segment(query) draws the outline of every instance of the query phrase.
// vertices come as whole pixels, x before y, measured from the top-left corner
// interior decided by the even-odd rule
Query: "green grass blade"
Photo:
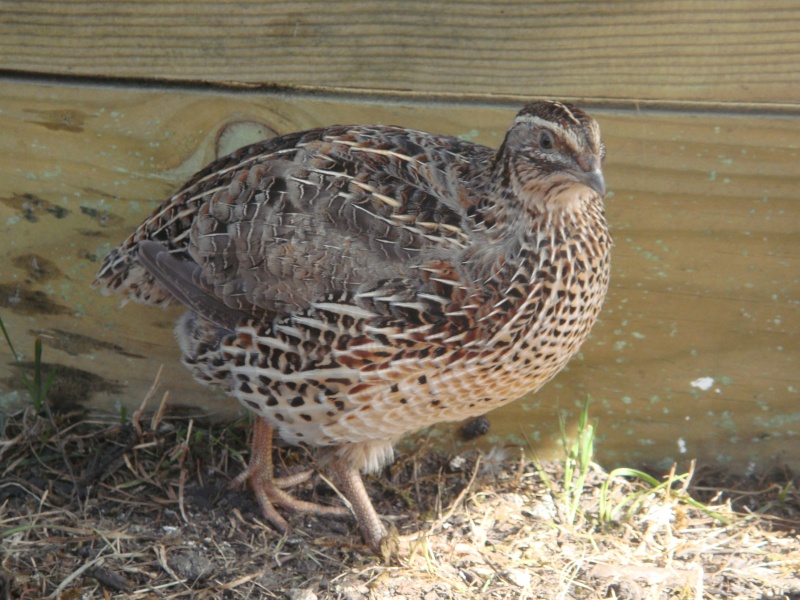
[[[0,328],[2,331],[8,346],[14,356],[16,362],[20,362],[19,357],[14,348],[9,335],[1,317],[0,320]]]
[[[22,362],[19,355],[13,346],[6,328],[1,317],[0,319],[0,329],[2,329],[3,334],[8,346],[14,357],[15,362],[19,365],[22,381],[32,398],[34,397],[34,389],[33,384],[29,379],[22,366]]]
[[[34,400],[34,404],[37,412],[41,410],[42,396],[42,371],[41,367],[42,349],[42,343],[41,338],[37,336],[34,341],[34,377],[33,386],[36,393]]]
[[[37,336],[34,341],[34,360],[33,362],[34,374],[33,382],[27,375],[23,364],[12,343],[2,318],[0,318],[0,328],[8,346],[11,351],[20,370],[20,374],[24,385],[33,401],[34,407],[37,413],[43,413],[45,397],[53,382],[56,372],[55,367],[51,372],[43,384],[42,361],[43,346],[41,338]]]

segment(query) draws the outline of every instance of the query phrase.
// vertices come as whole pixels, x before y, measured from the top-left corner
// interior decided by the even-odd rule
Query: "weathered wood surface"
[[[606,173],[611,192],[607,205],[615,239],[612,288],[600,322],[578,358],[537,396],[523,399],[494,414],[490,443],[529,441],[540,453],[556,450],[558,412],[574,418],[587,395],[595,399],[593,414],[601,418],[599,458],[607,464],[692,458],[740,471],[777,460],[800,468],[800,169],[800,119],[790,118],[592,111],[599,117],[608,149]],[[370,104],[304,97],[178,92],[4,83],[0,90],[0,311],[19,349],[30,357],[34,332],[45,333],[45,360],[58,363],[66,382],[58,389],[61,400],[91,398],[91,405],[113,411],[120,402],[132,410],[141,400],[160,364],[166,365],[161,389],[169,389],[174,403],[229,415],[239,410],[235,402],[196,386],[180,365],[170,329],[179,310],[164,311],[129,304],[120,310],[118,299],[102,297],[88,288],[100,258],[131,231],[155,205],[215,155],[258,137],[338,122],[385,122],[458,135],[497,146],[515,110],[414,104]],[[10,353],[0,346],[0,400],[7,404],[17,398]]]
[[[540,0],[510,0],[502,3],[454,0],[400,2],[307,0],[303,2],[248,0],[119,2],[112,0],[85,2],[0,0],[0,68],[29,73],[244,83],[448,95],[585,98],[762,103],[800,103],[800,3],[781,0],[701,0],[569,3]]]

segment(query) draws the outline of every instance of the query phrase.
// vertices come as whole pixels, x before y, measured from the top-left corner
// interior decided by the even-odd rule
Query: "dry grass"
[[[293,532],[283,538],[263,523],[251,495],[228,487],[241,467],[247,426],[200,423],[187,416],[169,416],[163,406],[150,417],[139,411],[126,426],[70,415],[42,418],[30,410],[6,418],[0,433],[0,534],[2,541],[1,598],[270,598],[311,599],[415,598],[430,600],[449,598],[681,598],[692,600],[707,598],[800,598],[800,544],[795,533],[800,525],[800,496],[785,474],[762,480],[723,482],[718,476],[688,491],[706,501],[705,507],[693,507],[685,490],[688,478],[658,488],[616,477],[608,483],[605,500],[614,508],[611,522],[599,522],[601,496],[607,475],[595,468],[587,473],[575,522],[565,517],[563,465],[550,464],[543,467],[553,489],[548,491],[535,467],[514,450],[446,456],[422,447],[404,453],[385,475],[367,482],[378,509],[399,531],[401,554],[387,565],[367,553],[352,521],[293,516]],[[320,478],[296,492],[298,496],[324,503],[337,503],[335,492]],[[296,470],[313,460],[305,451],[280,451],[285,470]]]

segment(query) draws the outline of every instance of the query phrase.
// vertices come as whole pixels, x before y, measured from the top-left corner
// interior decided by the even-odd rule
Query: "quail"
[[[151,305],[183,305],[186,309],[175,330],[182,360],[199,383],[220,386],[256,415],[251,462],[238,481],[249,481],[270,524],[283,531],[288,525],[276,508],[335,514],[344,509],[298,501],[284,489],[306,478],[307,474],[278,478],[273,473],[271,453],[273,433],[286,442],[318,448],[322,465],[331,470],[352,506],[365,542],[378,553],[388,534],[363,485],[361,474],[375,472],[393,459],[393,444],[404,435],[434,424],[476,417],[541,387],[562,369],[583,343],[597,318],[608,287],[611,242],[604,211],[605,184],[601,166],[605,152],[597,122],[581,109],[562,102],[538,101],[518,112],[498,150],[453,137],[388,126],[332,126],[284,135],[241,148],[198,172],[104,259],[94,284],[104,292]]]

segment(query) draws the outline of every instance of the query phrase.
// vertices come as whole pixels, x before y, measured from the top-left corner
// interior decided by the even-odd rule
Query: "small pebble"
[[[466,442],[472,440],[487,434],[490,428],[490,420],[485,416],[479,416],[461,426],[460,432],[462,437]]]

